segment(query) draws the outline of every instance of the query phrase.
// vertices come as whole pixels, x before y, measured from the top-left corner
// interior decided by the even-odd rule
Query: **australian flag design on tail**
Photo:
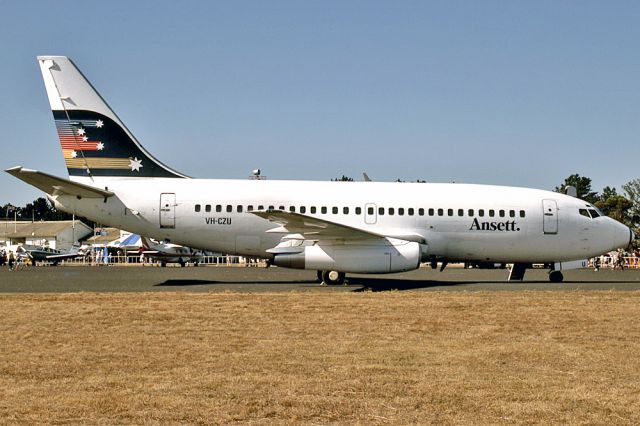
[[[53,111],[55,123],[67,169],[70,176],[129,176],[152,177],[183,177],[160,165],[143,151],[116,122],[107,117],[92,111],[70,110],[68,111]]]

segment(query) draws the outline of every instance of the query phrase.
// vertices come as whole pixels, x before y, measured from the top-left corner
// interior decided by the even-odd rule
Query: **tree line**
[[[50,221],[73,220],[73,215],[56,209],[47,198],[40,197],[24,206],[15,206],[9,203],[0,206],[0,219],[5,220],[34,221]],[[74,218],[83,222],[91,227],[96,226],[94,222],[82,217]]]
[[[637,236],[640,226],[640,179],[636,179],[627,183],[622,186],[623,194],[618,194],[617,190],[609,186],[604,187],[601,193],[592,190],[591,179],[577,174],[573,174],[566,178],[562,185],[555,187],[555,191],[564,193],[568,186],[576,187],[577,197],[596,206],[606,215],[634,229]]]

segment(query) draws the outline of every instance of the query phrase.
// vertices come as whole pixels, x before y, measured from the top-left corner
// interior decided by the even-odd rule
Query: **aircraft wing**
[[[104,198],[114,196],[113,192],[82,184],[34,170],[24,168],[20,166],[19,166],[4,170],[19,179],[51,195],[57,195],[64,194],[89,198]]]
[[[348,239],[359,240],[375,238],[384,238],[384,235],[364,230],[302,214],[277,210],[270,210],[266,211],[251,211],[255,215],[261,217],[270,221],[281,225],[281,227],[266,231],[270,233],[295,234],[301,234],[307,239],[313,240],[328,239]]]
[[[68,259],[71,259],[84,256],[83,255],[83,254],[78,253],[75,253],[71,254],[61,254],[47,255],[44,259],[51,261],[56,261]]]

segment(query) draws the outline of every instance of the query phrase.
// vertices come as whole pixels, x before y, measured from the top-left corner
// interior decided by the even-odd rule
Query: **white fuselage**
[[[413,241],[422,240],[424,256],[461,261],[529,262],[553,262],[583,259],[626,245],[632,235],[627,227],[607,217],[593,218],[579,214],[579,209],[594,209],[584,201],[555,192],[524,188],[463,184],[241,180],[178,179],[168,178],[109,178],[92,180],[71,177],[77,181],[114,192],[116,197],[101,199],[86,199],[65,195],[53,197],[58,207],[107,225],[117,227],[157,239],[201,249],[231,254],[270,257],[268,251],[281,241],[283,234],[266,232],[281,226],[252,214],[249,210],[275,209],[295,212],[379,234],[399,238],[409,235]],[[339,240],[330,244],[342,244]]]

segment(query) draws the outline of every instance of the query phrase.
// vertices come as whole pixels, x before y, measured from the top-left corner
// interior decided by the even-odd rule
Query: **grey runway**
[[[316,272],[271,268],[211,267],[164,268],[156,267],[95,267],[61,266],[56,267],[27,267],[22,270],[10,272],[7,267],[0,269],[0,293],[56,293],[79,292],[157,292],[168,291],[207,292],[327,292],[344,291],[348,292],[367,291],[522,291],[526,290],[547,291],[570,290],[640,290],[640,270],[601,270],[596,272],[590,269],[565,271],[565,283],[553,284],[547,280],[547,270],[529,270],[523,282],[506,282],[507,270],[470,270],[451,268],[442,272],[426,268],[399,274],[367,276],[363,275],[348,275],[348,284],[343,286],[322,286],[316,283]]]

